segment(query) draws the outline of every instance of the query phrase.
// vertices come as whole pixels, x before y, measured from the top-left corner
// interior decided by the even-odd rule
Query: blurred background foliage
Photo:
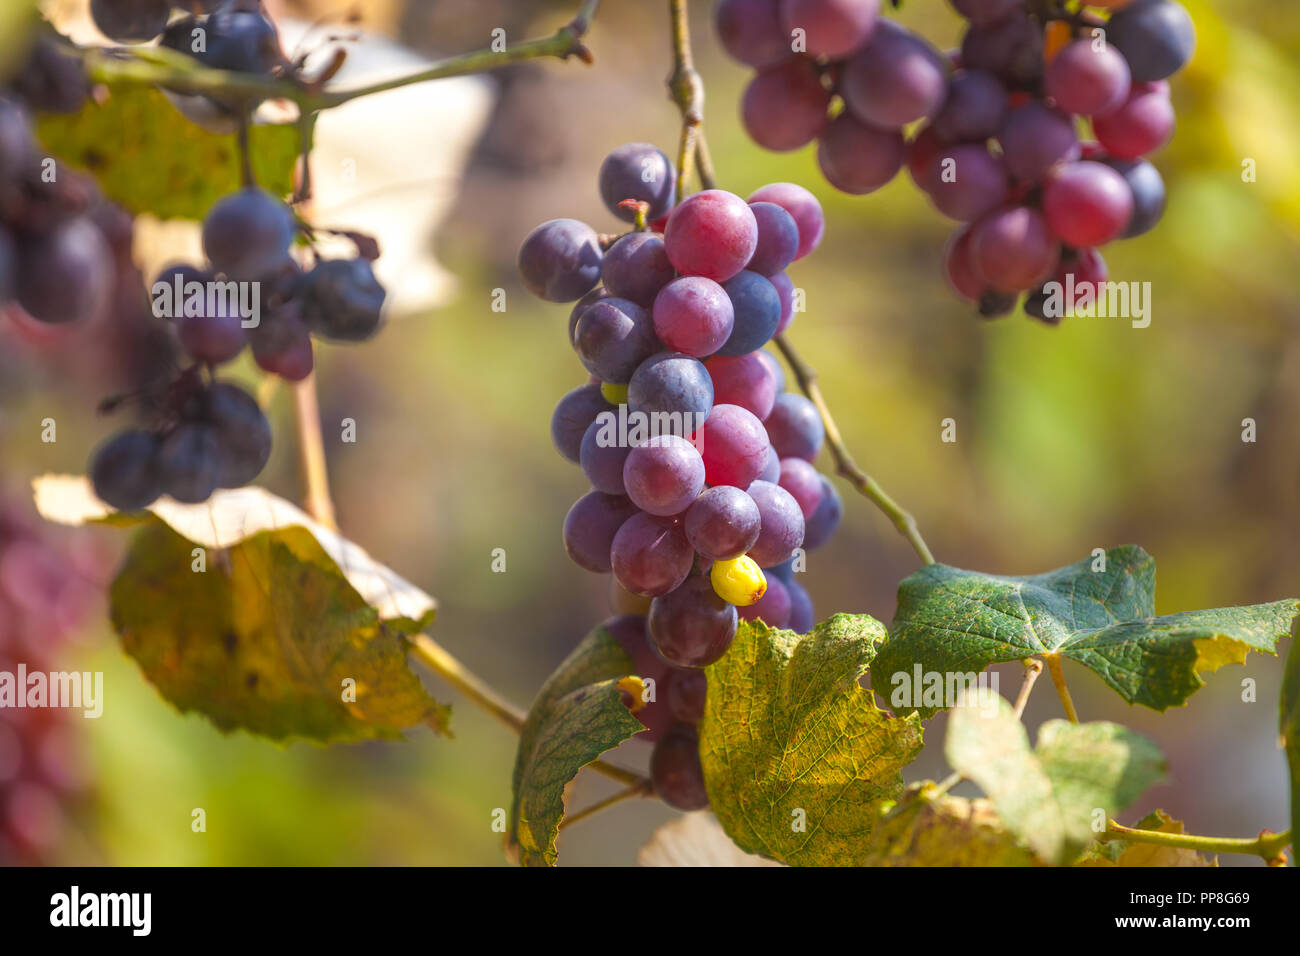
[[[740,129],[737,105],[748,71],[725,59],[711,36],[708,3],[694,3],[696,55],[708,89],[707,127],[721,186],[744,195],[767,181],[796,180],[817,192],[828,213],[826,242],[791,271],[809,302],[789,337],[821,374],[824,391],[858,460],[914,513],[939,561],[999,573],[1034,573],[1075,561],[1097,547],[1137,542],[1158,559],[1160,612],[1259,602],[1300,594],[1300,73],[1300,7],[1263,0],[1185,0],[1199,29],[1197,56],[1172,85],[1180,128],[1156,162],[1169,186],[1169,212],[1153,234],[1106,249],[1113,279],[1152,282],[1152,325],[1142,330],[1115,319],[1074,319],[1053,330],[1019,315],[987,324],[954,298],[941,279],[941,248],[949,226],[904,175],[872,197],[846,197],[825,186],[811,149],[781,156],[758,150]],[[594,186],[600,158],[622,141],[649,140],[674,153],[679,122],[662,86],[671,63],[665,3],[605,3],[589,38],[596,64],[529,63],[494,75],[499,100],[462,183],[453,218],[437,236],[437,256],[460,280],[455,300],[436,312],[395,322],[372,345],[322,351],[319,374],[334,488],[344,532],[442,601],[435,636],[476,671],[522,705],[583,633],[608,614],[607,580],[576,569],[564,557],[559,531],[566,508],[586,490],[581,475],[550,448],[548,422],[554,401],[586,377],[564,342],[568,310],[529,298],[514,276],[514,252],[526,231],[543,219],[569,215],[613,231]],[[98,794],[53,857],[60,862],[139,864],[504,864],[491,813],[507,805],[515,737],[452,694],[454,741],[416,732],[409,741],[324,750],[304,744],[281,748],[172,712],[118,649],[101,615],[87,633],[75,666],[106,671],[106,716],[84,726]],[[1083,670],[1066,665],[1081,715],[1120,721],[1154,738],[1169,757],[1170,775],[1130,815],[1161,805],[1193,832],[1242,836],[1286,825],[1286,768],[1276,735],[1280,661],[1256,656],[1217,675],[1183,708],[1164,715],[1126,706]],[[89,449],[114,426],[95,415],[94,349],[51,357],[0,355],[0,479],[19,497],[34,474],[82,470]],[[879,512],[845,488],[846,523],[833,543],[813,556],[805,580],[821,618],[841,609],[892,618],[897,582],[916,567],[916,558]],[[386,0],[363,6],[370,23],[431,56],[484,46],[498,25],[513,39],[548,34],[577,6],[568,0]],[[627,864],[669,810],[642,800],[584,822],[561,838],[561,864]],[[276,398],[277,452],[262,482],[290,499],[299,496],[287,393]],[[943,0],[907,0],[900,17],[944,48],[958,42],[958,21]],[[928,749],[909,776],[941,775],[942,715],[927,725]],[[1026,712],[1031,728],[1061,711],[1045,681]],[[583,775],[570,797],[578,807],[611,791],[605,780]],[[344,446],[327,424],[356,418],[360,440]],[[641,766],[650,748],[633,740],[614,759]],[[57,445],[37,440],[44,416],[60,421]],[[338,14],[335,5],[289,4],[294,15]],[[1020,667],[1001,668],[1003,694],[1014,696]],[[956,419],[958,442],[940,442],[941,419]],[[207,810],[207,833],[191,833],[191,810]],[[1258,421],[1258,442],[1242,443],[1242,419]],[[491,573],[492,549],[506,549],[507,573]],[[1257,702],[1242,702],[1244,679],[1258,682]],[[496,288],[507,290],[507,311],[491,311]],[[1242,182],[1246,159],[1256,161],[1258,182]]]

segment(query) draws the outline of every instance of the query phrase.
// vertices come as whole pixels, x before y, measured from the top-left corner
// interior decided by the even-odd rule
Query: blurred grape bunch
[[[102,557],[84,534],[52,539],[47,525],[40,525],[11,500],[0,499],[0,673],[15,675],[22,664],[28,673],[65,670],[67,646],[97,599],[104,568]],[[89,773],[83,758],[79,733],[82,716],[79,710],[48,708],[13,708],[0,706],[0,865],[46,863],[65,835],[69,812],[86,796]]]

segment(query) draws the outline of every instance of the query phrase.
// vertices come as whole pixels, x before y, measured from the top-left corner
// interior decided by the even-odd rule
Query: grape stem
[[[1066,714],[1067,719],[1074,724],[1079,724],[1079,719],[1069,689],[1066,683],[1059,653],[1043,654],[1054,684]]]
[[[789,365],[801,389],[817,408],[824,425],[827,445],[836,463],[838,472],[891,519],[898,530],[910,544],[926,565],[935,564],[935,559],[920,532],[915,518],[905,510],[868,474],[859,467],[848,450],[819,386],[817,374],[781,334],[773,340]]]
[[[653,792],[653,788],[648,779],[628,786],[574,814],[566,816],[558,825],[561,831],[609,807],[628,799],[651,796]]]
[[[1106,831],[1098,837],[1100,843],[1122,841],[1194,850],[1209,853],[1234,853],[1258,856],[1271,865],[1285,865],[1284,849],[1292,843],[1292,833],[1290,829],[1277,833],[1266,830],[1254,839],[1240,838],[1221,838],[1153,831],[1127,827],[1108,819]]]
[[[705,181],[705,164],[707,160],[707,149],[703,144],[703,125],[704,89],[703,82],[694,65],[689,26],[689,13],[687,0],[669,0],[674,67],[667,82],[671,98],[681,112],[682,126],[677,166],[676,201],[680,202],[687,193],[693,166],[699,165],[701,182]],[[712,187],[712,169],[709,163],[706,188]]]
[[[339,531],[331,494],[323,441],[315,373],[313,372],[294,387],[294,413],[298,442],[299,462],[304,488],[304,508],[315,520],[334,531]]]

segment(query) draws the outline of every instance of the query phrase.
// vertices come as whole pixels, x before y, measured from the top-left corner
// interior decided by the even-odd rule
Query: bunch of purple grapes
[[[61,669],[58,662],[67,643],[97,598],[103,567],[102,557],[88,548],[84,536],[58,542],[49,541],[33,519],[10,501],[0,502],[0,671],[15,676],[21,663],[28,674]],[[83,793],[87,782],[75,733],[82,720],[79,711],[48,707],[35,708],[7,706],[0,709],[0,865],[29,864],[44,861],[57,842],[69,809]]]
[[[812,465],[825,439],[820,415],[808,398],[784,391],[784,373],[764,346],[794,319],[796,292],[785,268],[817,247],[825,228],[821,206],[808,191],[787,182],[765,186],[747,200],[713,188],[674,203],[675,173],[667,157],[652,145],[636,143],[619,147],[603,161],[599,179],[602,198],[613,215],[641,226],[609,240],[572,218],[553,220],[534,229],[521,248],[518,264],[526,286],[543,300],[575,303],[569,318],[569,342],[592,378],[560,399],[552,419],[552,438],[562,456],[581,467],[592,489],[570,509],[563,527],[564,548],[579,567],[612,575],[614,610],[629,613],[610,623],[645,676],[665,681],[664,701],[638,711],[657,743],[651,766],[661,797],[683,809],[706,804],[692,733],[705,693],[700,669],[725,654],[743,618],[805,633],[815,623],[811,599],[793,575],[804,551],[824,545],[841,521],[841,500],[829,480]]]
[[[942,214],[963,223],[948,243],[944,265],[951,286],[988,318],[1012,312],[1024,292],[1026,313],[1052,323],[1094,301],[1108,273],[1098,247],[1112,240],[1144,234],[1164,213],[1165,190],[1161,175],[1144,157],[1168,143],[1176,122],[1166,79],[1189,61],[1196,38],[1191,18],[1174,0],[1096,0],[1070,12],[1060,2],[1028,3],[1023,0],[950,0],[969,24],[959,50],[945,56],[917,35],[880,14],[880,0],[721,0],[715,9],[717,33],[729,54],[758,71],[741,100],[744,125],[757,144],[776,151],[794,150],[817,140],[819,165],[830,184],[847,193],[866,194],[890,182],[903,166]]]

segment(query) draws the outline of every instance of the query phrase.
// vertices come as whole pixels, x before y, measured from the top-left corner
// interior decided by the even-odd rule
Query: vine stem
[[[1209,853],[1232,853],[1258,856],[1272,865],[1283,865],[1283,850],[1293,842],[1291,829],[1278,833],[1263,831],[1257,838],[1221,838],[1184,834],[1167,833],[1127,827],[1108,819],[1106,832],[1097,838],[1102,842],[1110,842],[1118,840],[1177,848],[1191,849]]]
[[[331,493],[322,432],[315,371],[294,387],[294,411],[298,442],[299,462],[304,488],[304,508],[312,518],[334,531],[339,531]]]
[[[669,0],[674,67],[667,81],[671,98],[681,112],[682,126],[677,167],[676,201],[680,202],[686,195],[694,166],[699,166],[701,180],[709,189],[712,185],[713,173],[703,137],[704,107],[704,89],[702,80],[694,65],[689,26],[688,0]]]
[[[1014,715],[1017,720],[1022,719],[1029,697],[1035,684],[1043,669],[1042,661],[1032,658],[1027,658],[1020,661],[1026,669],[1014,707]],[[955,771],[936,785],[933,792],[935,796],[944,795],[964,779],[963,774]]]
[[[1079,720],[1064,674],[1059,654],[1050,653],[1043,655],[1067,718],[1071,723],[1078,724]]]
[[[935,564],[935,559],[921,534],[914,516],[904,509],[867,473],[854,460],[845,443],[818,383],[817,374],[781,334],[773,339],[790,367],[801,389],[817,408],[824,425],[827,445],[836,463],[838,473],[887,515],[926,565]]]
[[[649,796],[654,790],[647,779],[630,785],[606,798],[595,803],[574,814],[566,816],[558,825],[561,831],[609,807],[629,799]]]

